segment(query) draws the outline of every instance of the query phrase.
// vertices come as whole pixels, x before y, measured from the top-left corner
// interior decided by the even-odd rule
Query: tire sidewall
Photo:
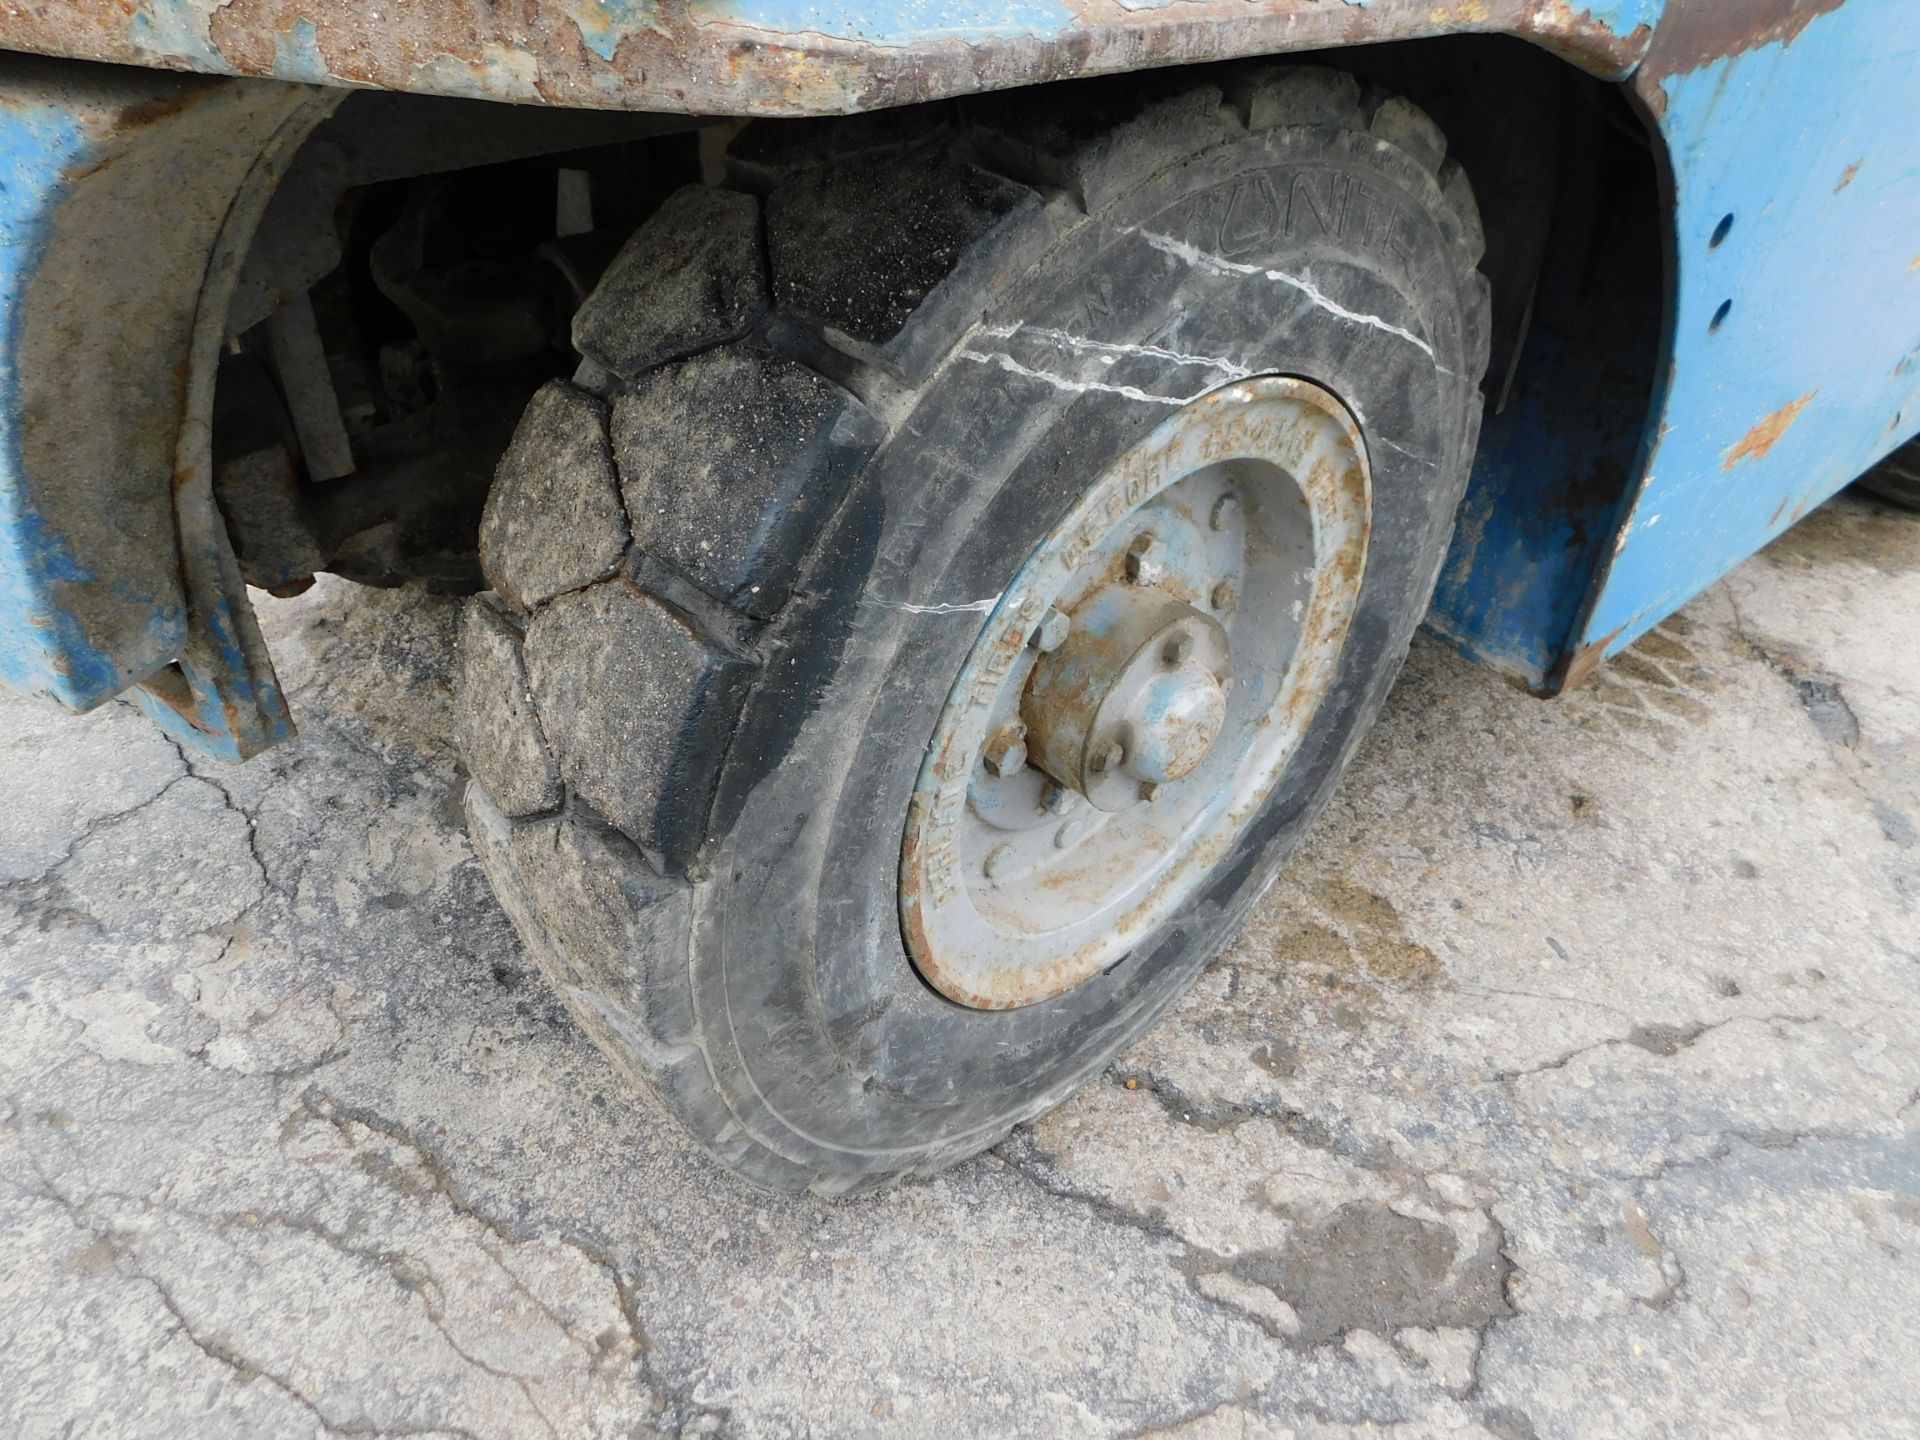
[[[981,1012],[945,1000],[918,977],[900,937],[897,876],[907,802],[948,692],[987,618],[976,610],[938,609],[995,598],[1091,481],[1172,411],[1105,390],[1054,387],[996,363],[970,338],[925,385],[824,536],[798,598],[778,627],[728,760],[697,902],[688,978],[708,1066],[733,1115],[764,1145],[803,1164],[844,1175],[938,1168],[1058,1102],[1179,996],[1273,879],[1325,801],[1389,687],[1432,589],[1464,478],[1463,452],[1477,399],[1467,346],[1469,296],[1433,176],[1398,151],[1351,130],[1283,129],[1230,141],[1152,178],[1097,216],[1068,222],[1044,260],[984,307],[989,331],[1018,323],[1118,344],[1170,344],[1260,373],[1300,375],[1339,394],[1360,421],[1371,454],[1373,522],[1363,588],[1332,686],[1270,799],[1205,885],[1122,964],[1055,1000],[1013,1011]],[[1149,237],[1171,238],[1251,271],[1195,269]],[[1328,306],[1261,273],[1304,274]],[[1159,393],[1182,394],[1193,378],[1166,373]]]

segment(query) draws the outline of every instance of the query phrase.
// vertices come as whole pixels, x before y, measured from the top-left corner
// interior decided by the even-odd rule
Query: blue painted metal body
[[[152,0],[127,19],[93,0],[61,0],[0,17],[0,45],[206,70],[636,109],[799,115],[847,110],[1076,74],[1469,30],[1522,34],[1635,91],[1668,186],[1666,291],[1605,310],[1620,332],[1603,345],[1560,324],[1548,275],[1524,378],[1488,425],[1431,624],[1470,654],[1545,691],[1576,680],[1920,428],[1920,21],[1910,0],[1604,0],[1585,11],[1515,0],[1437,7],[1419,0],[1328,7],[1311,0],[1199,0],[1107,6],[1092,0],[883,0],[843,7],[798,0],[530,0],[514,14],[432,0],[375,24],[363,8]],[[220,754],[245,755],[286,733],[285,711],[204,485],[189,378],[218,326],[194,311],[218,287],[216,235],[289,109],[257,98],[289,87],[174,81],[75,63],[8,71],[0,60],[0,682],[83,709],[147,676],[142,702],[177,736]],[[221,135],[217,183],[197,185],[193,244],[148,286],[179,289],[158,310],[163,341],[119,362],[149,396],[119,450],[27,443],[48,425],[44,347],[66,335],[111,350],[120,266],[96,265],[100,294],[88,319],[74,259],[142,212],[100,199],[157,162],[188,168]],[[1654,362],[1649,383],[1592,370],[1592,354],[1628,355],[1638,344]],[[237,94],[230,121],[204,97]]]
[[[113,563],[126,557],[90,553],[61,494],[49,493],[44,478],[30,474],[25,408],[31,401],[20,374],[37,282],[55,239],[55,220],[72,172],[99,164],[112,146],[111,130],[58,92],[13,93],[12,104],[0,109],[0,684],[81,710],[97,705],[172,658],[185,640],[186,606],[172,558],[171,526],[152,537],[160,560],[133,573]],[[150,515],[122,517],[122,523],[153,519]]]
[[[1920,9],[1908,0],[1853,0],[1807,22],[1795,36],[1644,83],[1671,163],[1676,270],[1662,383],[1642,439],[1636,490],[1573,646],[1585,664],[1620,649],[1920,430]]]
[[[208,413],[228,294],[255,215],[272,188],[268,158],[285,150],[338,93],[260,82],[220,81],[0,54],[0,683],[83,711],[137,685],[141,702],[181,737],[217,754],[248,755],[292,732],[212,495]]]
[[[1429,625],[1472,657],[1547,693],[1581,678],[1920,429],[1920,13],[1906,0],[1856,0],[1824,13],[1801,14],[1750,48],[1687,67],[1661,66],[1668,14],[1633,85],[1661,142],[1667,191],[1668,292],[1662,309],[1634,320],[1659,335],[1651,398],[1641,403],[1625,334],[1579,351],[1548,322],[1528,340],[1532,394],[1523,386],[1508,409],[1490,418]],[[1615,323],[1632,308],[1632,296],[1609,301]],[[1597,353],[1615,368],[1580,370]]]

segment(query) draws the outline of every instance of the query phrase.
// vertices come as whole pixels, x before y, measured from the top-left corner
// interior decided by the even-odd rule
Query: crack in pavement
[[[1880,773],[1880,766],[1870,754],[1857,715],[1846,698],[1842,681],[1782,652],[1791,648],[1761,637],[1749,627],[1741,608],[1737,585],[1728,585],[1726,594],[1733,615],[1735,633],[1750,655],[1792,687],[1795,697],[1829,750],[1837,769],[1865,800],[1885,840],[1904,851],[1920,846],[1920,822],[1878,793],[1869,781]]]
[[[558,1230],[549,1236],[520,1235],[512,1226],[480,1209],[464,1196],[443,1161],[426,1143],[395,1122],[366,1107],[355,1106],[312,1086],[298,1098],[300,1112],[332,1127],[350,1148],[362,1154],[349,1126],[357,1125],[411,1152],[432,1193],[439,1195],[455,1213],[473,1221],[501,1242],[516,1248],[539,1239],[550,1239],[574,1251],[609,1278],[645,1388],[670,1403],[685,1425],[706,1414],[725,1420],[725,1409],[705,1406],[693,1399],[691,1383],[676,1383],[657,1369],[657,1349],[642,1320],[637,1287],[610,1254],[578,1234]],[[373,1165],[368,1172],[402,1194],[413,1194],[415,1189],[405,1177]]]
[[[193,1321],[165,1281],[137,1263],[134,1256],[136,1235],[91,1216],[89,1209],[52,1182],[39,1165],[29,1161],[40,1183],[26,1192],[53,1202],[76,1228],[107,1245],[116,1273],[149,1287],[174,1324],[175,1331],[209,1359],[237,1376],[242,1384],[261,1379],[313,1417],[326,1434],[344,1436],[455,1436],[462,1440],[481,1440],[480,1436],[465,1428],[443,1424],[421,1427],[375,1421],[366,1417],[342,1418],[333,1415],[289,1379],[261,1365],[224,1340],[206,1333]],[[137,1204],[146,1204],[137,1197],[123,1197]]]
[[[1528,1067],[1493,1072],[1488,1078],[1493,1083],[1509,1083],[1538,1074],[1564,1069],[1574,1060],[1599,1050],[1621,1046],[1631,1046],[1660,1057],[1670,1057],[1689,1047],[1705,1036],[1727,1026],[1742,1022],[1804,1024],[1819,1023],[1827,1018],[1819,1015],[1787,1014],[1750,1015],[1740,1014],[1709,1023],[1691,1022],[1680,1024],[1649,1022],[1637,1026],[1627,1036],[1607,1037],[1576,1048],[1551,1061]]]

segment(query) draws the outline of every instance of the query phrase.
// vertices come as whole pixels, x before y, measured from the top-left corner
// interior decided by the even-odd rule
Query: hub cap
[[[1055,997],[1118,963],[1201,885],[1266,801],[1331,683],[1360,591],[1370,522],[1370,478],[1360,431],[1335,396],[1305,381],[1267,377],[1229,385],[1185,406],[1095,481],[1001,596],[947,700],[909,807],[899,890],[908,952],[926,980],[951,1000],[981,1009],[1011,1008]]]

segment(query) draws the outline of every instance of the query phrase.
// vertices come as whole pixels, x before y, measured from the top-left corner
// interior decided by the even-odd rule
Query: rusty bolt
[[[1000,878],[1009,872],[1014,856],[1013,846],[1004,844],[994,848],[986,857],[984,864],[984,872],[988,879]]]
[[[1157,802],[1166,787],[1162,784],[1157,782],[1144,782],[1139,786],[1138,794],[1141,801],[1150,804]]]
[[[1128,549],[1126,557],[1126,573],[1129,580],[1142,585],[1156,585],[1166,577],[1166,546],[1151,530],[1137,536]]]
[[[1048,610],[1033,633],[1032,644],[1043,653],[1050,653],[1058,649],[1065,641],[1071,628],[1071,619],[1067,614],[1055,608]]]
[[[1049,781],[1044,788],[1041,799],[1042,806],[1050,813],[1058,815],[1065,814],[1074,807],[1076,797],[1072,790],[1056,781]]]
[[[1209,605],[1214,611],[1225,612],[1233,609],[1237,598],[1235,587],[1231,581],[1223,580],[1213,587],[1209,596]]]
[[[1184,664],[1192,655],[1195,644],[1193,636],[1185,631],[1177,631],[1167,640],[1162,652],[1164,663],[1171,668],[1176,668]]]
[[[1237,496],[1231,493],[1221,495],[1213,506],[1210,517],[1210,526],[1215,532],[1227,530],[1240,511],[1241,503]]]
[[[982,752],[983,761],[989,772],[998,778],[1006,778],[1018,774],[1028,764],[1024,727],[1016,724],[1003,727],[989,738]]]
[[[1096,774],[1105,774],[1118,769],[1125,759],[1125,748],[1118,740],[1111,740],[1101,744],[1097,744],[1089,760],[1089,769]]]

